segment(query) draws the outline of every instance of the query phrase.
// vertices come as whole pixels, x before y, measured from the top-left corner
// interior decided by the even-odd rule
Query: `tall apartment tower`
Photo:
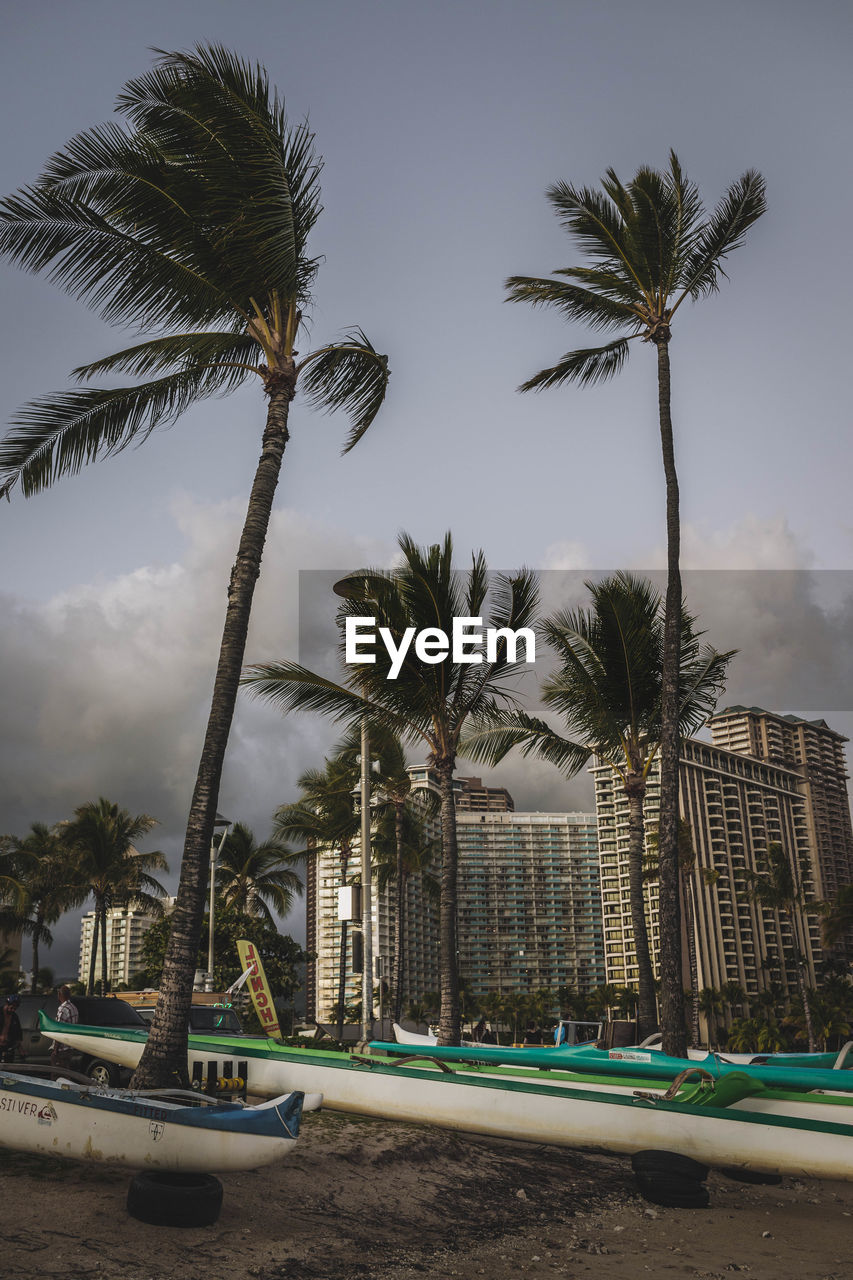
[[[848,775],[843,745],[848,739],[829,727],[824,720],[808,721],[792,715],[781,715],[758,708],[736,705],[719,712],[709,722],[714,745],[790,769],[801,776],[809,830],[813,880],[817,897],[828,901],[845,885],[853,884],[853,834],[847,786]]]
[[[523,993],[569,986],[587,994],[605,980],[596,822],[593,813],[489,812],[457,812],[457,837],[459,858],[457,932],[459,971],[470,994],[482,996],[492,990]]]
[[[793,924],[783,916],[754,902],[749,895],[749,873],[760,869],[769,844],[778,842],[790,853],[793,871],[808,900],[818,897],[808,797],[800,771],[694,739],[682,741],[679,787],[680,813],[690,823],[696,867],[685,879],[695,924],[699,987],[720,987],[727,981],[737,982],[752,997],[776,980],[792,995],[796,993],[795,951],[802,953],[811,981],[821,956],[820,922],[813,916]],[[610,765],[596,764],[593,769],[596,788],[607,983],[637,985],[637,976],[628,886],[628,808],[618,775]],[[653,965],[657,967],[659,952],[659,921],[656,882],[647,884],[647,910]],[[650,776],[644,810],[647,834],[657,828],[659,812],[659,775],[656,766]],[[685,968],[685,987],[690,977]]]
[[[484,788],[480,779],[454,779],[457,809],[459,970],[473,996],[490,990],[525,991],[569,985],[588,992],[603,981],[604,965],[596,826],[593,814],[518,813],[506,788]],[[306,894],[307,948],[318,956],[307,974],[308,1014],[327,1022],[338,993],[341,927],[337,919],[337,890],[341,879],[339,858],[334,851],[319,850],[309,865]],[[405,937],[406,1002],[418,1002],[439,988],[439,926],[437,905],[417,874],[408,880]],[[373,893],[372,923],[375,955],[383,959],[385,974],[391,971],[396,906],[393,883],[383,894]],[[438,775],[427,765],[410,768],[414,790],[438,792]],[[360,998],[360,975],[352,974],[349,947],[346,965],[347,1001]],[[440,827],[437,815],[428,820],[427,838],[438,839]],[[358,879],[358,853],[354,851],[347,879]]]
[[[155,921],[153,917],[132,909],[113,908],[107,911],[106,922],[107,956],[107,976],[111,989],[115,990],[119,984],[128,984],[132,975],[136,973],[143,967],[142,944],[145,934]],[[82,917],[78,980],[85,985],[89,976],[96,911],[91,911]],[[101,951],[99,940],[96,961],[96,981],[100,980]]]

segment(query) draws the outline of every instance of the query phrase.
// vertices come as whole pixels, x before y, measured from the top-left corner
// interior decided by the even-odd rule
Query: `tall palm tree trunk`
[[[812,1013],[804,971],[805,967],[804,952],[800,945],[800,939],[796,912],[791,911],[789,917],[794,947],[794,955],[797,980],[800,996],[802,1001],[809,1048],[810,1053],[816,1052],[816,1040],[814,1030]]]
[[[288,440],[288,413],[295,389],[295,370],[292,360],[284,371],[269,371],[264,383],[269,399],[265,431],[237,555],[228,590],[228,601],[209,717],[187,827],[179,885],[165,957],[160,997],[149,1037],[133,1078],[136,1087],[160,1087],[177,1078],[187,1086],[186,1034],[205,898],[206,875],[223,764],[238,690],[252,602],[286,444]]]
[[[32,972],[30,994],[37,994],[38,971],[39,965],[39,942],[44,923],[44,918],[41,913],[37,913],[35,919],[35,927],[32,936]]]
[[[643,808],[646,787],[642,775],[632,772],[626,778],[624,788],[628,801],[629,861],[629,891],[635,954],[638,966],[637,1037],[640,1042],[655,1031],[657,1025],[655,992],[645,911],[643,876],[643,857],[645,845],[645,834]]]
[[[87,989],[86,996],[94,996],[95,977],[100,926],[100,903],[96,896],[92,939]]]
[[[404,871],[403,832],[404,802],[397,800],[395,804],[396,897],[397,903],[394,938],[394,1020],[399,1024],[402,1014],[404,973],[405,967],[403,948],[405,934],[404,919],[406,900],[406,879]]]
[[[695,1048],[699,1043],[699,1000],[698,963],[696,943],[695,916],[692,882],[688,874],[682,870],[681,877],[681,885],[684,904],[691,991],[691,1014],[690,1023],[691,1045]]]
[[[454,763],[453,756],[446,756],[436,761],[440,793],[440,817],[442,840],[442,861],[439,917],[440,977],[440,1010],[438,1044],[459,1046],[461,1037],[461,1024],[457,956],[457,869],[458,857],[455,807],[452,782]]]
[[[675,464],[671,412],[669,344],[669,326],[661,325],[652,336],[657,347],[660,433],[666,486],[667,580],[665,609],[661,699],[661,713],[659,854],[660,862],[659,903],[662,1049],[666,1054],[686,1058],[687,1049],[683,1001],[678,847],[679,789],[679,703],[680,624],[681,606],[679,489]]]
[[[108,988],[108,968],[107,945],[107,920],[108,900],[105,895],[101,900],[101,996],[105,998]]]

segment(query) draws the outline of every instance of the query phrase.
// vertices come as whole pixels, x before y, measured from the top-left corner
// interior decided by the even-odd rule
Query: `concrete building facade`
[[[808,901],[818,898],[820,881],[813,837],[813,818],[801,771],[695,739],[685,739],[682,744],[679,790],[680,813],[689,823],[695,857],[694,869],[683,878],[695,922],[699,989],[737,982],[749,998],[778,981],[789,995],[796,992],[795,953],[801,953],[810,981],[822,956],[819,919],[813,915],[792,924],[783,914],[764,908],[750,897],[750,874],[760,870],[769,844],[780,844],[789,856],[796,881]],[[628,884],[628,808],[617,773],[610,765],[594,765],[601,869],[601,884],[607,983],[637,986]],[[659,923],[656,882],[649,882],[645,891],[653,964],[657,968],[659,949]],[[658,827],[659,777],[656,767],[650,776],[644,810],[647,834]]]
[[[143,967],[142,952],[142,942],[147,931],[155,921],[153,917],[132,909],[113,908],[107,911],[106,922],[107,954],[107,974],[111,989],[115,991],[119,984],[128,985],[132,976]],[[78,980],[86,985],[89,976],[95,920],[95,911],[90,911],[82,917],[81,926]],[[101,945],[99,939],[96,960],[96,981],[100,981],[101,967]]]

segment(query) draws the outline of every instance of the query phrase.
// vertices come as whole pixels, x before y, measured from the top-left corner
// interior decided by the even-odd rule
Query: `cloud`
[[[161,847],[171,862],[170,888],[176,883],[185,826],[205,726],[223,619],[227,584],[244,512],[241,502],[209,506],[181,498],[172,513],[187,543],[180,562],[157,568],[145,567],[108,581],[80,585],[39,606],[5,597],[0,620],[0,662],[6,675],[1,765],[5,784],[0,799],[0,831],[23,835],[34,821],[54,822],[68,817],[76,806],[103,795],[136,813],[150,813],[159,823],[144,847]],[[320,760],[336,736],[335,729],[312,717],[284,717],[240,694],[226,760],[218,808],[227,816],[247,822],[259,838],[268,835],[274,808],[295,796],[297,775]],[[387,560],[391,549],[328,530],[286,510],[273,513],[246,651],[247,660],[298,655],[299,642],[298,590],[300,571],[334,564],[350,570],[365,562]],[[74,971],[78,925],[76,916],[57,928],[63,940],[48,963],[61,962],[64,975]]]

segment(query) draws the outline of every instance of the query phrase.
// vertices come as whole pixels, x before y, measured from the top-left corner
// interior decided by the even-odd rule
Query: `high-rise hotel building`
[[[493,990],[524,992],[570,985],[587,992],[605,979],[595,815],[515,812],[511,795],[503,788],[484,787],[479,777],[455,779],[458,853],[458,969],[472,997]],[[308,1013],[326,1022],[337,997],[341,931],[337,916],[337,888],[340,881],[339,860],[334,853],[321,850],[311,862],[307,888],[308,948],[318,955],[308,979]],[[418,1002],[439,987],[438,909],[417,875],[408,881],[406,929],[406,1003]],[[374,953],[383,958],[386,975],[392,967],[395,903],[393,885],[387,893],[373,895]],[[427,765],[410,769],[415,789],[437,790],[437,776]],[[352,974],[347,960],[347,999],[358,999],[361,977]],[[357,878],[358,860],[353,858],[350,878]],[[438,836],[437,818],[429,835]]]
[[[760,870],[769,845],[780,844],[790,858],[796,881],[808,901],[828,896],[842,883],[849,883],[852,848],[842,743],[846,740],[820,721],[808,722],[751,708],[731,707],[711,719],[712,743],[686,738],[682,743],[679,793],[681,815],[690,823],[696,866],[685,878],[693,905],[700,989],[734,981],[753,996],[776,981],[793,994],[796,987],[794,952],[801,952],[811,981],[822,954],[819,917],[811,915],[794,922],[752,900],[749,891],[749,874]],[[628,808],[617,773],[610,766],[597,763],[593,770],[596,787],[607,982],[637,985],[628,886]],[[650,776],[645,805],[646,833],[658,826],[659,780],[656,768]],[[656,883],[651,881],[646,890],[653,963],[657,962],[659,935]]]

